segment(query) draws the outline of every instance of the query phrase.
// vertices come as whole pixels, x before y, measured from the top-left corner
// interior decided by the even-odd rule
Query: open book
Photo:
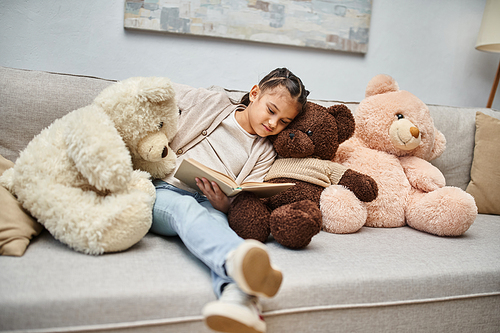
[[[249,191],[254,193],[260,197],[270,197],[295,185],[294,183],[276,183],[254,182],[250,182],[239,185],[229,176],[212,169],[193,159],[183,159],[177,171],[174,175],[174,177],[180,180],[194,189],[198,189],[195,178],[204,178],[217,183],[222,191],[228,196],[233,196],[243,191]]]

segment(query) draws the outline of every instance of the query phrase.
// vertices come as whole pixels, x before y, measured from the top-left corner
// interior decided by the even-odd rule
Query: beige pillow
[[[474,197],[479,213],[490,214],[500,214],[500,120],[477,111],[476,116],[476,127],[474,156],[471,171],[471,180],[466,190],[469,193]]]
[[[6,189],[0,185],[0,255],[19,256],[23,255],[32,237],[38,235],[44,227],[40,224],[25,211],[15,197]],[[7,169],[15,164],[0,155],[0,176]]]

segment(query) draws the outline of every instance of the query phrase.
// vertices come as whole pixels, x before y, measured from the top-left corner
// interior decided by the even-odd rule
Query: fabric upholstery
[[[448,186],[457,186],[465,191],[470,181],[470,172],[473,159],[475,131],[475,122],[476,112],[480,111],[494,118],[500,119],[500,112],[484,108],[463,108],[432,105],[428,105],[436,126],[446,137],[447,143],[445,152],[438,158],[430,162],[441,170],[444,175]]]
[[[480,214],[471,228],[461,237],[439,237],[417,231],[408,227],[385,229],[364,227],[356,234],[340,235],[320,232],[305,250],[295,251],[283,248],[271,239],[268,244],[272,259],[284,272],[284,283],[276,298],[262,301],[269,333],[305,332],[499,332],[500,328],[500,220],[498,215]],[[191,255],[178,239],[149,234],[127,251],[99,256],[90,256],[76,252],[56,240],[45,230],[34,238],[22,257],[0,256],[0,331],[25,332],[83,331],[102,332],[160,332],[173,333],[210,332],[202,323],[201,308],[214,299],[208,269]],[[111,80],[0,68],[0,153],[13,162],[32,137],[56,118],[80,106],[87,105]],[[436,125],[448,139],[448,148],[442,156],[433,162],[444,172],[448,184],[465,188],[470,180],[469,173],[473,158],[475,125],[475,112],[480,111],[500,120],[500,113],[487,109],[458,108],[429,105]],[[314,100],[318,104],[329,106],[340,102]],[[229,91],[230,96],[240,97],[244,92]],[[345,103],[353,112],[357,103]]]
[[[274,263],[284,271],[284,280],[281,290],[275,298],[263,301],[264,313],[270,332],[385,332],[400,326],[401,331],[423,331],[462,332],[462,317],[472,321],[465,328],[480,324],[486,327],[500,327],[500,317],[496,316],[500,299],[500,225],[497,215],[481,215],[464,236],[456,238],[437,237],[407,227],[387,229],[364,228],[356,234],[340,235],[320,232],[306,249],[298,251],[289,250],[272,241],[268,245]],[[206,267],[195,260],[178,239],[149,234],[128,251],[95,257],[77,253],[54,239],[46,230],[35,239],[22,258],[0,257],[0,330],[60,329],[65,330],[89,327],[103,329],[134,327],[134,331],[181,332],[209,332],[202,323],[201,310],[204,304],[215,299],[211,289],[210,275]]]
[[[467,192],[471,194],[475,199],[479,213],[490,214],[500,214],[500,120],[487,115],[481,112],[476,112],[476,122],[475,145],[471,173],[471,180],[467,188]]]
[[[37,235],[42,231],[43,227],[23,209],[21,205],[13,195],[6,189],[0,185],[0,204],[1,208],[0,213],[0,255],[15,256],[22,256],[29,244],[31,238]],[[0,155],[0,176],[7,169],[15,164]]]
[[[447,141],[446,150],[440,157],[430,162],[441,170],[446,180],[446,185],[451,186],[457,186],[465,191],[470,181],[470,171],[472,164],[474,148],[475,120],[476,112],[480,111],[485,114],[500,120],[500,112],[484,108],[466,108],[436,105],[428,104],[429,110],[434,121],[435,126],[444,134]],[[344,104],[355,114],[358,103],[327,100],[312,100],[313,102],[326,107],[340,103]],[[234,90],[229,90],[213,85],[210,89],[218,91],[224,90],[233,102],[238,102],[244,94],[244,91]]]
[[[0,113],[1,117],[0,126],[0,155],[14,162],[19,155],[19,151],[23,149],[33,137],[39,133],[56,119],[71,111],[90,104],[99,92],[114,81],[82,76],[66,75],[36,71],[30,71],[0,67]]]

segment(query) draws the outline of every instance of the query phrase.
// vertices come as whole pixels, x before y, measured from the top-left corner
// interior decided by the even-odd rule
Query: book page
[[[198,186],[196,184],[195,178],[204,178],[217,183],[222,191],[228,196],[232,196],[242,191],[249,191],[254,193],[260,197],[269,197],[287,189],[296,184],[292,183],[276,183],[254,182],[245,183],[240,186],[230,177],[222,173],[212,169],[193,159],[186,159],[182,161],[175,175],[173,176],[183,182],[192,188],[199,190]]]
[[[178,179],[194,189],[199,190],[198,186],[196,184],[195,178],[205,178],[218,184],[220,189],[228,196],[231,196],[242,191],[241,189],[237,189],[237,184],[228,176],[212,169],[192,159],[184,159],[174,175],[174,177]]]
[[[243,191],[247,191],[251,192],[255,194],[259,197],[264,198],[270,197],[283,191],[295,185],[295,183],[266,183],[250,182],[242,184],[241,188]]]
[[[233,179],[229,176],[225,174],[208,167],[201,163],[193,159],[186,159],[187,163],[189,163],[196,167],[200,170],[213,177],[223,182],[232,187],[238,187],[238,186],[234,179]],[[208,179],[207,177],[203,176],[204,177]],[[198,176],[198,178],[202,178],[200,177]]]

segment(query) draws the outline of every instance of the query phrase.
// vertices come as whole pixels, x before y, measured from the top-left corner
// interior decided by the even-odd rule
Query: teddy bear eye
[[[314,133],[310,130],[309,130],[305,133],[309,136],[312,136],[313,134]]]
[[[160,122],[158,126],[160,130],[162,128],[164,123],[162,122]]]
[[[396,114],[396,116],[398,120],[403,119],[404,119],[404,116],[401,114]]]

